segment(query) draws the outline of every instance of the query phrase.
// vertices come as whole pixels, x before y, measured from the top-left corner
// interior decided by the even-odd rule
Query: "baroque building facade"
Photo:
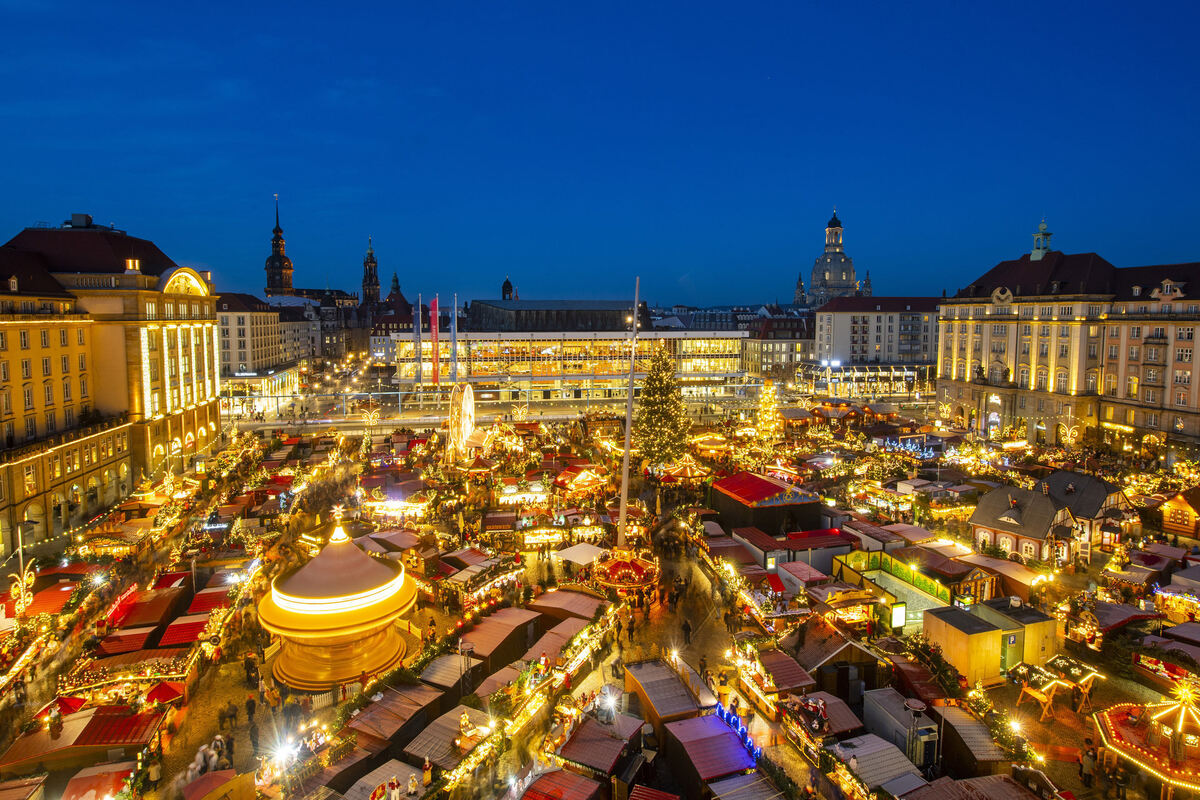
[[[940,343],[938,405],[940,416],[989,438],[1013,438],[1069,445],[1084,441],[1171,459],[1186,455],[1194,457],[1200,443],[1200,404],[1192,374],[1196,326],[1200,323],[1200,262],[1117,268],[1095,253],[1068,254],[1050,249],[1051,234],[1043,221],[1034,237],[1034,249],[1018,259],[1002,262],[942,303],[939,324]]]
[[[0,301],[0,410],[3,414],[0,459],[0,548],[11,549],[17,525],[27,543],[60,535],[129,492],[142,475],[160,475],[169,468],[179,471],[209,449],[220,434],[216,399],[219,392],[218,343],[210,276],[176,264],[151,242],[109,227],[95,226],[88,215],[78,213],[60,227],[27,228],[0,248],[0,271],[6,291]]]

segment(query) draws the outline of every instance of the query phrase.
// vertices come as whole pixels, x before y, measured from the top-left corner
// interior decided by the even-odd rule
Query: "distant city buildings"
[[[937,335],[937,311],[939,299],[932,297],[890,297],[844,296],[833,299],[816,310],[816,358],[821,361],[837,361],[843,364],[931,364],[935,362]]]
[[[282,404],[290,404],[289,398],[299,391],[301,364],[298,360],[289,360],[281,332],[281,312],[253,295],[226,292],[217,301],[218,321],[220,326],[222,393],[222,411],[270,411],[278,413]]]
[[[938,405],[944,418],[993,439],[1012,435],[1027,441],[1070,444],[1085,441],[1172,458],[1187,454],[1193,458],[1200,444],[1200,406],[1192,370],[1196,327],[1200,320],[1200,262],[1117,268],[1095,253],[1068,254],[1050,249],[1050,233],[1043,222],[1034,236],[1034,249],[1019,259],[1001,262],[941,304]]]

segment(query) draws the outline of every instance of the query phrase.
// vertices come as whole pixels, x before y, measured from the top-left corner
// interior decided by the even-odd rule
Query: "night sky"
[[[880,294],[939,294],[1028,249],[1036,224],[1045,214],[1058,249],[1097,252],[1119,266],[1200,259],[1197,136],[1200,114],[1196,3],[936,4],[393,2],[368,11],[340,2],[335,16],[313,10],[328,4],[208,4],[177,14],[174,3],[65,4],[0,0],[5,35],[0,140],[4,160],[0,241],[39,221],[57,224],[78,211],[154,241],[177,262],[214,270],[218,289],[261,292],[277,191],[297,286],[358,288],[368,233],[374,237],[384,289],[395,270],[407,295],[494,297],[508,274],[523,298],[625,297],[638,273],[650,303],[790,302],[798,271],[807,279],[833,205],[846,225],[846,249]]]

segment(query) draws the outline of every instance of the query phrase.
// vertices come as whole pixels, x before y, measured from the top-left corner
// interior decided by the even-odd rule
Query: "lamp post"
[[[624,440],[624,450],[622,460],[622,476],[619,509],[619,517],[616,546],[620,548],[625,546],[628,498],[628,486],[634,387],[634,379],[636,364],[636,344],[637,340],[640,282],[640,276],[635,278],[635,291],[633,313],[631,317],[630,365],[627,395]]]

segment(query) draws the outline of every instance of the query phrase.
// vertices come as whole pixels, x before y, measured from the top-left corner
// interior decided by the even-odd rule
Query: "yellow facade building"
[[[130,424],[125,413],[103,414],[97,411],[97,372],[92,348],[94,331],[91,318],[80,310],[78,300],[45,270],[40,260],[8,248],[0,248],[0,491],[0,559],[6,558],[22,540],[28,545],[63,535],[127,493],[130,486]]]
[[[58,228],[27,228],[0,249],[0,356],[0,432],[3,496],[0,502],[0,534],[4,548],[11,549],[17,525],[36,540],[72,528],[127,494],[142,477],[160,477],[168,467],[179,473],[219,440],[219,343],[210,275],[176,264],[151,242],[93,224],[90,216],[78,214]]]

